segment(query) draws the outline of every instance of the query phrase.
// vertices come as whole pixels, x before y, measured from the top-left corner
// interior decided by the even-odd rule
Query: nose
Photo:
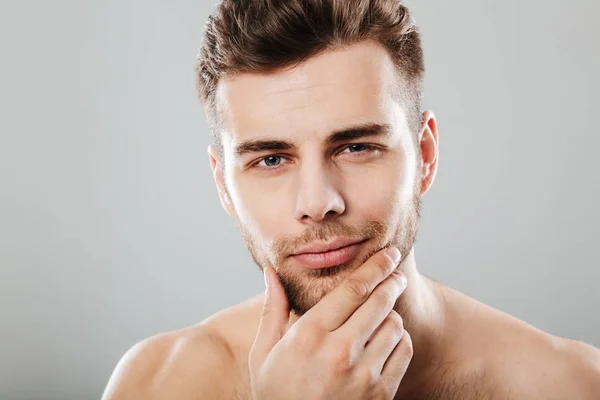
[[[326,218],[330,218],[336,215],[341,215],[345,210],[345,204],[338,187],[336,187],[335,177],[331,171],[328,171],[324,163],[316,163],[304,164],[299,170],[299,181],[295,212],[295,218],[302,223],[319,222]]]

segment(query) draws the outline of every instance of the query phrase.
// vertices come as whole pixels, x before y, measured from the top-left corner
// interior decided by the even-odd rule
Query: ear
[[[421,130],[419,135],[418,144],[420,146],[422,159],[421,166],[421,196],[428,192],[435,178],[437,170],[439,150],[439,142],[436,119],[432,111],[427,110],[423,113],[422,120]]]
[[[237,214],[234,207],[230,196],[226,188],[224,181],[222,162],[219,158],[216,148],[212,145],[210,145],[207,150],[209,155],[210,163],[213,174],[213,177],[217,188],[221,203],[226,212],[233,218],[237,219]]]

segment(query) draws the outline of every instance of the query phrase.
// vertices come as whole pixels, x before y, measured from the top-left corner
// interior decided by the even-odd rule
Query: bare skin
[[[211,146],[208,154],[223,209],[239,224],[253,259],[273,277],[267,297],[264,293],[219,313],[192,327],[155,336],[132,347],[117,366],[104,393],[104,400],[137,399],[326,399],[461,399],[598,399],[600,391],[600,350],[583,343],[552,336],[419,274],[413,248],[417,212],[415,199],[424,195],[433,183],[438,163],[438,132],[434,113],[424,111],[419,132],[411,131],[403,105],[392,94],[398,78],[390,58],[378,44],[362,43],[313,57],[294,69],[266,74],[242,74],[219,83],[218,98],[223,117],[223,157]],[[356,255],[333,275],[311,275],[293,255],[304,246],[332,239],[365,239],[356,249]],[[391,275],[392,267],[381,273],[386,258],[382,250],[392,245],[402,249],[404,259],[396,269],[408,279],[406,289]],[[340,131],[365,124],[390,128],[371,135],[339,135]],[[300,317],[290,311],[282,283],[296,283],[296,309],[308,310]],[[370,294],[357,301],[346,286],[351,278],[364,282]]]
[[[343,393],[344,385],[336,387],[341,398],[414,399],[596,399],[600,390],[600,350],[584,343],[549,335],[525,323],[416,273],[413,257],[408,257],[401,266],[408,278],[408,286],[394,306],[394,310],[404,309],[409,303],[421,312],[411,313],[411,320],[404,320],[403,333],[398,340],[400,356],[394,370],[399,385],[391,396],[384,392],[353,397],[361,389],[353,386],[353,391]],[[280,286],[272,283],[270,312],[265,312],[265,293],[214,315],[196,326],[152,337],[134,346],[123,358],[115,370],[103,396],[103,400],[172,398],[183,399],[252,399],[291,398],[294,393],[302,398],[301,388],[292,386],[300,371],[309,371],[323,364],[314,360],[318,353],[313,347],[313,358],[296,359],[295,373],[284,374],[275,381],[283,391],[292,388],[297,392],[257,393],[256,374],[272,346],[263,346],[264,352],[256,350],[261,319],[280,320],[262,332],[265,340],[283,325],[283,337],[309,315],[297,318],[293,313],[281,314],[284,296]],[[390,293],[399,293],[402,287],[384,279],[389,284],[376,286]],[[297,335],[289,343],[288,353],[297,342],[301,347],[307,343]],[[427,323],[426,310],[435,310],[436,323]],[[352,308],[351,301],[344,296],[338,296],[346,307]],[[369,266],[372,273],[361,276],[377,277],[375,264]],[[389,356],[389,349],[380,353],[384,359]],[[339,379],[338,384],[352,382]],[[282,362],[279,366],[286,372]]]

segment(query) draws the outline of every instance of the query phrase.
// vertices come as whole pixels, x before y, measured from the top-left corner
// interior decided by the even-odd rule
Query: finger
[[[285,332],[289,317],[289,306],[287,297],[275,271],[270,267],[266,267],[264,271],[267,288],[258,329],[249,357],[251,369],[260,366],[271,350],[279,341]]]
[[[378,328],[393,309],[398,298],[406,288],[407,282],[405,275],[400,272],[396,271],[378,285],[365,303],[359,307],[341,327],[334,332],[341,337],[351,339],[358,351],[362,350],[369,339]]]
[[[402,337],[394,349],[384,365],[381,375],[383,381],[390,393],[396,393],[401,381],[405,374],[408,368],[413,355],[413,345],[412,340],[408,332],[404,330]]]
[[[388,276],[397,266],[400,260],[400,252],[394,248],[389,248],[376,253],[357,269],[353,272],[304,315],[303,319],[327,330],[332,331],[340,327],[352,314],[356,309],[368,299],[376,286]]]
[[[404,332],[403,321],[401,317],[396,311],[392,310],[385,318],[372,337],[365,348],[363,356],[360,362],[364,363],[365,367],[373,368],[380,375],[386,362],[395,348],[402,338]]]

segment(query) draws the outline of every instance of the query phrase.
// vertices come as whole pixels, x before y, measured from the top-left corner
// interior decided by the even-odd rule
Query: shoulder
[[[240,369],[240,362],[245,362],[242,351],[253,338],[252,318],[249,314],[249,305],[253,304],[252,300],[221,311],[198,324],[181,330],[159,334],[143,340],[131,347],[123,356],[112,373],[102,398],[104,400],[115,400],[135,398],[174,398],[199,396],[203,398],[225,399],[234,398],[238,380],[242,379],[237,373]]]
[[[495,381],[497,388],[504,387],[513,399],[531,399],[536,398],[553,399],[576,398],[582,400],[588,400],[597,399],[600,392],[600,350],[590,345],[580,341],[554,336],[534,328],[525,328],[523,333],[515,337],[514,342],[507,347],[503,356],[497,357],[503,361],[496,365],[501,367],[501,371],[493,368],[501,379]]]
[[[459,309],[466,312],[467,317],[461,316],[457,318],[463,321],[457,328],[462,334],[459,338],[455,338],[458,342],[453,355],[458,360],[468,361],[464,369],[468,372],[463,375],[467,381],[481,383],[478,398],[545,399],[562,399],[569,398],[585,400],[597,399],[600,392],[600,350],[583,342],[556,336],[543,331],[519,319],[501,311],[474,301],[463,300]]]
[[[218,333],[208,326],[201,325],[181,331],[165,333],[148,338],[136,344],[126,352],[117,365],[110,378],[103,396],[104,400],[113,400],[134,398],[175,397],[184,395],[186,391],[191,391],[203,386],[212,391],[204,394],[217,397],[216,391],[222,390],[214,383],[218,381],[218,371],[228,368],[233,362],[232,354],[228,345]],[[188,382],[185,377],[195,374],[196,378]],[[190,383],[197,387],[192,388]]]
[[[574,393],[578,394],[577,398],[584,400],[587,399],[597,399],[600,393],[600,349],[584,342],[570,339],[561,339],[557,345],[558,353],[565,361],[565,367],[568,376],[572,378]]]

